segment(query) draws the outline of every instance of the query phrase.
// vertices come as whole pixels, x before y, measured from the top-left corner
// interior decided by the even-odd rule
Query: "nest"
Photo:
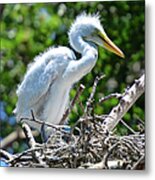
[[[145,147],[145,138],[144,134],[139,134],[139,133],[126,136],[121,136],[115,135],[109,132],[103,124],[104,118],[100,116],[100,119],[94,119],[87,117],[87,119],[80,119],[77,124],[68,131],[70,132],[65,131],[67,126],[62,126],[59,129],[55,130],[45,143],[41,144],[36,143],[31,133],[31,131],[28,125],[24,123],[23,127],[25,130],[28,144],[30,148],[22,153],[11,156],[7,162],[9,166],[18,167],[39,167],[62,168],[78,168],[101,169],[144,169]]]
[[[92,105],[94,96],[99,78],[94,82],[93,90],[86,104],[83,116],[71,127],[66,125],[52,125],[48,123],[45,123],[35,118],[32,111],[32,119],[24,119],[23,128],[29,148],[21,153],[12,155],[1,149],[0,154],[2,158],[9,166],[16,167],[33,167],[56,168],[69,168],[92,169],[145,169],[145,143],[144,124],[140,120],[138,125],[144,127],[138,132],[136,132],[124,122],[121,118],[134,103],[136,98],[137,100],[144,91],[144,78],[141,77],[140,79],[135,81],[135,84],[121,95],[117,93],[107,97],[109,98],[114,96],[119,98],[120,102],[117,106],[113,108],[109,115],[102,115],[100,116],[92,113]],[[33,121],[42,125],[42,127],[47,126],[52,129],[52,134],[48,138],[46,142],[40,144],[35,141],[30,128],[26,122]],[[124,136],[119,136],[115,129],[120,122],[132,133]],[[71,107],[73,107],[75,102],[83,88],[79,88],[75,99],[71,103]],[[68,109],[62,119],[61,124],[62,124],[72,109]]]

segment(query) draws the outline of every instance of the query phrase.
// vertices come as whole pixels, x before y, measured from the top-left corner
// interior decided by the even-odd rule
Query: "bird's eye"
[[[96,28],[95,28],[92,33],[91,35],[97,35],[99,32],[100,31]]]

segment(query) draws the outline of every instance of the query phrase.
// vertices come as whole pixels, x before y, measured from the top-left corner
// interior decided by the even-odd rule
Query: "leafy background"
[[[1,4],[0,7],[1,13],[0,32],[1,40],[0,44],[1,50],[0,54],[1,58],[0,69],[0,77],[1,83],[0,92],[1,96],[0,103],[0,120],[1,124],[0,141],[1,141],[20,126],[16,124],[15,118],[12,112],[17,101],[16,90],[18,85],[22,80],[27,68],[27,65],[32,61],[35,56],[44,51],[50,46],[61,45],[70,47],[67,34],[69,28],[75,17],[84,11],[88,13],[95,13],[99,12],[103,26],[109,37],[122,49],[125,54],[125,59],[122,59],[111,53],[99,47],[99,58],[96,65],[91,73],[90,73],[79,82],[84,84],[86,88],[80,98],[84,105],[91,91],[94,80],[97,75],[103,74],[107,75],[99,84],[95,98],[96,103],[99,98],[114,92],[123,92],[126,87],[132,85],[135,78],[139,78],[144,71],[145,66],[144,55],[145,11],[145,6],[144,1],[114,1],[112,2],[85,2],[63,3],[54,3],[22,4]],[[134,130],[138,130],[137,123],[138,119],[144,120],[144,94],[134,105],[124,118],[125,122],[129,124]],[[111,108],[119,102],[115,99],[111,99],[102,104],[95,105],[95,113],[100,114],[106,114],[110,112]],[[23,151],[26,147],[24,140],[17,140],[5,148],[11,153]],[[82,113],[78,103],[70,115],[70,123],[75,122]],[[127,129],[122,126],[118,126],[117,133],[121,135],[129,133]],[[71,99],[75,94],[79,83],[74,86],[71,92]],[[76,54],[79,59],[80,55]]]

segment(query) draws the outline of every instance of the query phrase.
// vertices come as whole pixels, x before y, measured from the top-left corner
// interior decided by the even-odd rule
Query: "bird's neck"
[[[97,48],[95,44],[90,42],[89,43],[85,41],[81,35],[71,34],[70,39],[70,43],[74,50],[78,52],[83,55],[83,53],[84,55],[86,51],[93,48],[96,50]]]
[[[65,74],[64,77],[65,79],[67,76],[67,80],[69,80],[69,83],[72,84],[79,81],[80,79],[90,72],[95,65],[98,57],[98,52],[96,47],[94,43],[87,42],[83,40],[82,36],[77,36],[73,33],[72,36],[70,34],[70,43],[73,49],[74,49],[78,52],[81,53],[82,57],[78,60],[78,64],[77,62],[73,62],[70,64],[69,65],[68,69]],[[75,37],[73,36],[75,35]]]

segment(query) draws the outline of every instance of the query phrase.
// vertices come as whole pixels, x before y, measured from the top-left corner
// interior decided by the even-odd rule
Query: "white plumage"
[[[100,45],[122,57],[124,56],[122,52],[113,44],[107,36],[102,27],[99,20],[98,16],[94,16],[83,14],[79,15],[71,27],[69,34],[69,38],[71,46],[78,52],[82,54],[82,57],[77,61],[73,51],[66,47],[49,48],[46,52],[36,57],[33,62],[28,69],[26,74],[21,84],[18,88],[17,92],[18,100],[15,111],[17,122],[19,122],[21,118],[31,118],[31,110],[33,110],[35,117],[43,121],[46,121],[55,124],[59,124],[68,105],[69,97],[69,93],[72,85],[78,81],[84,76],[91,71],[95,64],[98,56],[97,47],[96,45]],[[39,129],[40,127],[33,123],[27,122],[31,125]]]

